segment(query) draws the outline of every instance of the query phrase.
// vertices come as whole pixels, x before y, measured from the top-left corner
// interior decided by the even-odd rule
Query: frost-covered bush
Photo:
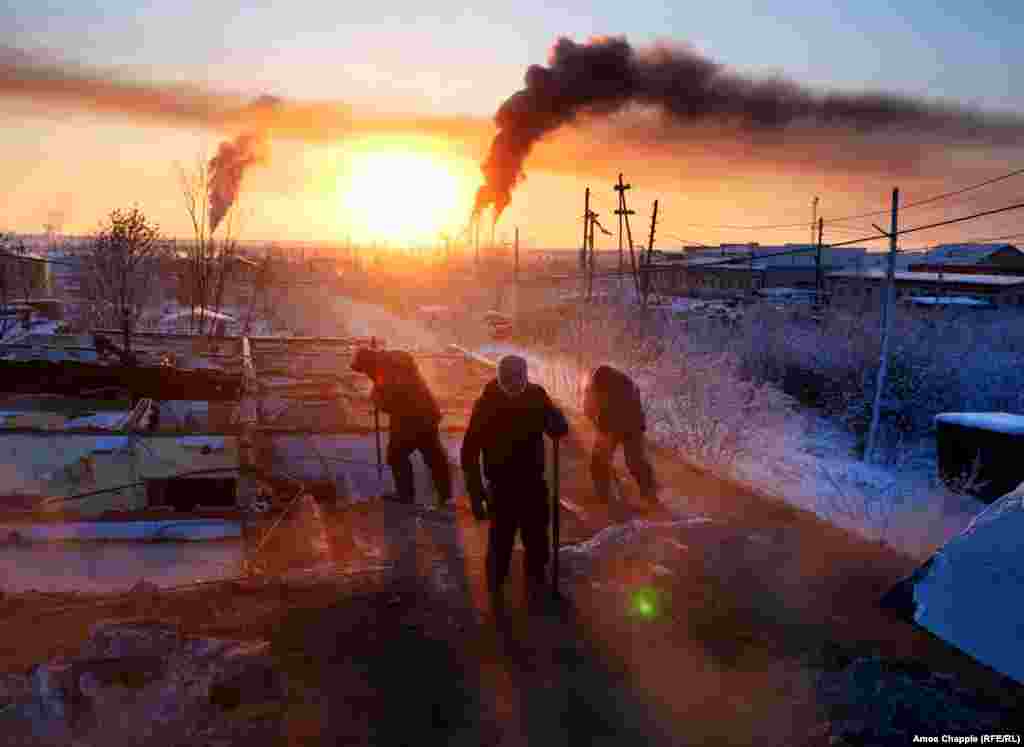
[[[768,382],[753,380],[743,374],[741,363],[736,354],[704,351],[695,346],[686,330],[673,323],[667,314],[647,312],[626,305],[588,308],[575,315],[564,325],[557,342],[550,351],[560,363],[547,366],[549,371],[537,373],[537,377],[554,395],[579,406],[583,377],[597,365],[610,364],[630,374],[639,384],[644,395],[650,435],[663,444],[705,464],[726,471],[733,470],[739,461],[756,454],[759,460],[781,457],[800,425],[793,411],[793,400]]]
[[[929,436],[934,415],[947,410],[970,410],[1024,412],[1024,329],[1020,313],[1005,309],[991,312],[933,311],[923,313],[898,307],[893,320],[886,385],[882,396],[881,445],[891,455],[900,443]],[[731,350],[739,356],[744,377],[772,383],[801,402],[841,421],[864,442],[870,424],[880,356],[880,319],[878,313],[854,315],[839,309],[828,311],[818,323],[796,312],[757,307],[748,311],[739,329],[710,331],[705,327],[691,325],[692,332],[704,335],[696,342],[706,350]]]

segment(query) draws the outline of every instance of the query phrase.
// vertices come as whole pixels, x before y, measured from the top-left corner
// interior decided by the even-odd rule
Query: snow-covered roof
[[[236,318],[230,315],[208,309],[204,310],[194,309],[195,317],[200,318],[204,316],[208,319],[222,320],[229,322],[236,322]],[[165,315],[161,319],[162,322],[173,321],[186,317],[190,318],[193,312],[185,310]]]
[[[905,282],[932,283],[953,283],[1010,287],[1024,284],[1024,276],[989,275],[979,274],[943,273],[896,271],[894,275],[895,280]],[[841,271],[831,272],[826,275],[832,278],[846,278],[879,281],[886,279],[886,270],[868,270],[866,271]]]
[[[962,244],[945,244],[937,246],[925,254],[923,260],[929,262],[938,262],[956,264],[973,264],[983,261],[995,253],[1008,248],[1020,254],[1024,255],[1018,248],[1013,245],[1004,243],[994,244],[976,244],[964,243]]]
[[[959,413],[943,413],[936,415],[934,419],[936,423],[942,423],[980,429],[1015,435],[1024,434],[1024,415],[999,412],[988,413],[957,412]]]
[[[943,297],[921,296],[913,296],[915,297],[903,298],[904,301],[917,305],[940,306],[958,306],[981,307],[989,308],[994,305],[988,300],[957,296]]]
[[[1024,577],[1017,571],[1024,548],[1024,490],[1022,486],[1001,498],[978,515],[965,530],[955,537],[935,554],[908,579],[891,592],[895,598],[909,603],[903,611],[922,627],[986,665],[1024,683],[1024,649],[1021,645],[1021,631],[1024,626],[1024,606],[1020,601],[1024,592]]]
[[[702,269],[706,267],[716,267],[723,270],[747,270],[751,269],[751,263],[748,261],[737,261],[737,257],[723,257],[719,256],[713,258],[695,259],[673,263],[672,266],[680,266],[686,268]],[[752,265],[754,270],[763,270],[767,269],[765,263],[757,260],[755,260]]]

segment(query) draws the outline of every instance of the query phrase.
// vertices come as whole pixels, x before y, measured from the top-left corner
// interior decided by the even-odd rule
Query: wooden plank
[[[130,392],[133,398],[149,398],[159,400],[204,400],[211,401],[238,400],[242,385],[242,377],[221,372],[177,369],[164,366],[138,366],[108,365],[75,361],[54,362],[45,360],[15,361],[0,360],[0,389],[7,393],[40,394],[46,393],[79,396],[84,392],[102,389],[118,389]]]

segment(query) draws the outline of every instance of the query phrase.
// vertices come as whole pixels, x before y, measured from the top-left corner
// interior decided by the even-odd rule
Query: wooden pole
[[[823,288],[822,261],[823,235],[823,219],[819,217],[817,228],[816,265],[816,287],[815,302],[820,307]]]
[[[589,257],[587,265],[587,301],[590,301],[592,297],[594,274],[594,228],[598,214],[595,212],[590,212],[589,216]]]
[[[894,280],[897,245],[899,190],[894,188],[892,194],[891,225],[889,233],[890,247],[888,262],[886,288],[883,311],[884,322],[882,332],[881,350],[871,422],[864,457],[865,462],[870,460],[876,446],[881,404],[887,371],[889,335],[893,313],[891,307],[894,294]]]
[[[654,200],[649,240],[649,244],[647,256],[647,260],[645,264],[647,271],[644,273],[642,303],[646,308],[651,281],[651,275],[650,270],[653,263],[653,245],[654,241],[658,209],[658,200]]]
[[[819,196],[814,196],[812,203],[812,211],[811,234],[811,238],[812,244],[814,241],[815,229],[818,222],[817,213],[817,208],[819,201]]]
[[[641,291],[640,274],[636,259],[634,247],[632,239],[629,216],[636,213],[635,211],[627,209],[625,198],[625,189],[631,188],[631,185],[624,185],[624,190],[619,192],[620,200],[620,208],[623,212],[623,216],[626,230],[627,239],[627,243],[629,250],[633,276],[638,300],[642,297]]]
[[[515,227],[514,261],[514,280],[517,285],[519,281],[519,228]]]
[[[618,233],[619,259],[620,291],[622,283],[622,277],[624,270],[623,224],[627,213],[624,196],[626,190],[631,188],[631,185],[623,184],[623,174],[620,172],[617,185],[613,188],[618,194],[618,208],[615,212],[619,219]],[[635,260],[633,266],[634,280],[636,275]],[[632,246],[631,248],[631,259],[632,257]],[[628,211],[629,214],[635,211]]]
[[[580,254],[579,263],[581,273],[586,271],[587,244],[589,235],[589,229],[590,211],[589,207],[590,195],[590,190],[588,186],[585,191],[585,209],[583,219],[583,239]]]

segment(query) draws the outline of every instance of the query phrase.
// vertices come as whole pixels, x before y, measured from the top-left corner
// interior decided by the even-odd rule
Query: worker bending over
[[[595,369],[585,382],[584,399],[584,413],[595,425],[598,432],[591,457],[591,474],[595,490],[599,497],[607,501],[611,501],[612,463],[615,452],[619,445],[623,446],[627,467],[638,484],[643,498],[650,504],[657,504],[656,486],[653,469],[645,454],[645,440],[646,422],[640,392],[634,381],[626,374],[608,365],[602,365]]]
[[[350,369],[370,377],[374,384],[371,397],[380,410],[389,415],[390,425],[386,459],[392,470],[399,500],[410,504],[415,502],[415,490],[413,466],[410,458],[413,451],[419,450],[430,471],[437,494],[437,502],[440,507],[452,500],[452,491],[450,467],[445,449],[440,440],[439,425],[442,416],[439,406],[410,353],[397,350],[375,350],[361,347],[356,353]]]

